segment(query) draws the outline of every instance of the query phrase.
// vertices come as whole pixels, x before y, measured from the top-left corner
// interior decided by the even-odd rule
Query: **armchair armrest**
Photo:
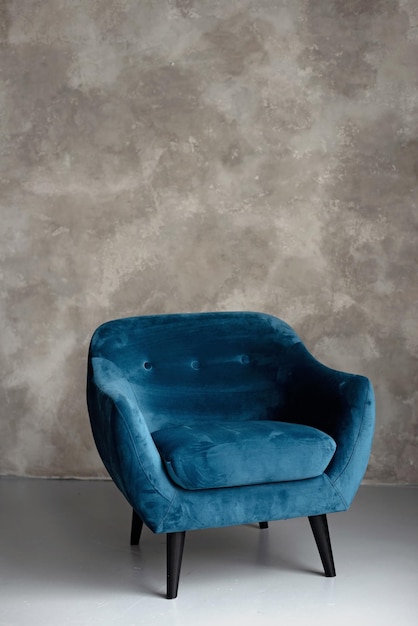
[[[313,426],[327,433],[336,441],[337,447],[335,454],[326,471],[328,477],[338,491],[348,507],[352,501],[366,470],[370,455],[375,423],[375,401],[373,387],[368,378],[335,370],[325,366],[316,359],[299,343],[294,349],[293,365],[286,380],[287,390],[286,395],[285,420]]]
[[[153,530],[175,497],[176,491],[167,478],[159,453],[153,441],[131,385],[116,365],[107,359],[95,357],[89,360],[89,366],[87,386],[87,399],[92,430],[96,445],[102,460],[111,477],[144,522]]]

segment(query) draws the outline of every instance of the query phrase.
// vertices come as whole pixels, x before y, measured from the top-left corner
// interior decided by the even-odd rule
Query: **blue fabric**
[[[169,475],[173,482],[185,489],[207,489],[309,479],[321,475],[328,465],[336,449],[336,445],[333,439],[319,430],[306,426],[266,420],[239,422],[213,422],[172,427],[155,431],[152,435]]]
[[[282,321],[272,316],[256,313],[232,312],[134,317],[108,322],[97,329],[91,340],[88,363],[87,398],[92,429],[98,450],[111,477],[144,522],[153,532],[168,532],[328,513],[348,509],[367,467],[373,437],[375,404],[372,386],[367,378],[330,369],[315,360],[292,329]],[[311,478],[207,489],[183,489],[170,478],[151,434],[159,430],[186,426],[203,428],[221,422],[230,423],[269,420],[313,427],[330,436],[336,442],[336,450],[329,464],[319,476]],[[258,453],[264,467],[268,467],[269,456],[264,447]]]

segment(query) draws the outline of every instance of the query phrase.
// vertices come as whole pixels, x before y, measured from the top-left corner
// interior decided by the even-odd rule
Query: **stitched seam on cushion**
[[[334,482],[336,482],[340,479],[342,475],[346,470],[352,459],[356,450],[360,437],[363,426],[365,414],[365,409],[367,401],[369,398],[370,390],[368,390],[364,403],[363,408],[362,416],[359,428],[357,437],[352,450],[351,454],[344,467],[336,478]]]
[[[203,451],[207,453],[222,447],[233,447],[239,444],[221,444],[213,446],[213,447]],[[181,460],[192,460],[196,458],[196,453],[187,454],[187,455],[181,452]],[[309,443],[307,446],[303,441],[302,443],[298,443],[297,448],[312,449],[310,448],[317,449]],[[173,461],[174,453],[173,455],[162,457],[167,462]],[[254,445],[254,451],[256,451],[256,447]],[[331,450],[326,450],[324,451],[328,452]],[[278,451],[281,452],[280,448]],[[274,448],[274,446],[271,447]],[[158,445],[157,448],[158,450]]]
[[[159,451],[161,458],[167,463],[174,463],[175,461],[176,454],[171,453],[171,454],[162,456],[164,455]],[[230,446],[232,447],[236,445],[236,442],[231,443],[217,444],[205,451],[208,454],[214,450],[223,446],[226,447]],[[181,460],[192,461],[196,459],[196,453],[186,454],[185,455],[184,450],[181,454]],[[309,449],[312,447],[314,447],[311,441],[305,441],[299,442],[298,440],[298,447],[303,447]],[[329,449],[325,450],[327,453],[332,451],[334,454],[338,446],[334,441],[335,445],[334,451]],[[158,446],[156,446],[158,451]]]

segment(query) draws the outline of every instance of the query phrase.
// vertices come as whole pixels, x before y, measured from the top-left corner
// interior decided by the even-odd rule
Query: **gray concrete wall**
[[[315,356],[331,366],[368,375],[374,382],[377,398],[377,430],[367,479],[386,482],[418,482],[417,428],[418,284],[417,280],[418,162],[418,5],[416,0],[238,0],[230,3],[218,0],[1,0],[0,5],[0,81],[1,285],[0,472],[23,475],[104,476],[91,436],[84,398],[87,341],[98,324],[113,317],[168,312],[248,309],[273,313],[293,325]]]

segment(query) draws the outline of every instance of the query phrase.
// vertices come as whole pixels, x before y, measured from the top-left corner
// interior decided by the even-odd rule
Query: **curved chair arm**
[[[287,380],[286,407],[284,420],[305,424],[318,428],[333,437],[337,444],[336,452],[326,471],[328,477],[338,491],[348,507],[351,503],[363,477],[369,460],[373,437],[375,421],[375,401],[373,387],[368,378],[335,370],[325,366],[314,358],[302,344],[293,348],[298,354],[290,375]]]
[[[340,389],[341,399],[344,403],[343,409],[340,415],[340,419],[336,421],[334,437],[337,443],[337,451],[331,463],[326,472],[329,477],[346,502],[348,507],[351,503],[366,471],[370,456],[375,423],[375,401],[373,388],[371,382],[364,376],[352,376],[346,379],[340,383]]]
[[[177,490],[172,486],[165,473],[160,456],[155,446],[131,385],[115,364],[103,358],[90,358],[87,386],[87,399],[93,435],[98,450],[105,467],[116,484],[149,528],[154,529],[169,508]]]

